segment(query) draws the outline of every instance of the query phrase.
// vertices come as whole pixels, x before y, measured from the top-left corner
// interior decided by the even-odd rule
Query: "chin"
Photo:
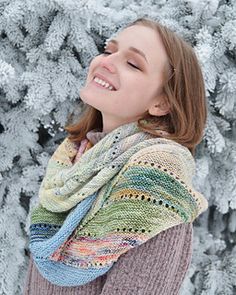
[[[86,90],[86,86],[80,89],[82,90],[79,91],[79,95],[81,99],[84,103],[87,103],[89,100],[89,95]]]
[[[93,94],[91,98],[90,95],[85,92],[82,92],[81,90],[80,94],[80,98],[83,102],[84,103],[91,106],[96,109],[99,110],[100,110],[100,108],[96,106],[96,101],[94,101],[94,96]]]

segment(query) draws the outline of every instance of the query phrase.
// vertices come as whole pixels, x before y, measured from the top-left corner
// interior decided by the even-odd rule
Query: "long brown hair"
[[[185,41],[174,32],[162,25],[152,20],[145,18],[140,18],[125,27],[136,25],[143,25],[154,29],[160,36],[169,59],[169,64],[165,71],[164,75],[166,78],[163,86],[163,90],[166,95],[166,100],[170,107],[170,112],[166,115],[160,117],[151,115],[147,112],[144,116],[138,120],[138,125],[140,129],[157,137],[163,137],[174,140],[188,148],[193,156],[195,153],[195,149],[202,139],[207,117],[207,104],[205,94],[205,89],[203,77],[201,69],[193,48]],[[69,133],[69,139],[74,142],[78,142],[85,138],[88,131],[95,129],[102,131],[102,116],[100,111],[91,106],[86,104],[85,110],[77,123],[65,126],[65,130]],[[167,134],[162,132],[167,130]]]

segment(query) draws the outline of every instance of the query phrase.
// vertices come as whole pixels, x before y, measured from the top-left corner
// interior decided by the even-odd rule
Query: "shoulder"
[[[185,182],[189,182],[192,177],[195,173],[195,161],[191,153],[187,148],[180,144],[172,140],[161,138],[157,140],[157,144],[144,148],[132,155],[127,164],[129,165],[136,164],[144,164],[154,166],[159,169],[161,169],[165,172],[168,172],[180,178],[184,178]]]
[[[191,153],[187,148],[172,140],[160,138],[156,144],[142,149],[132,155],[124,168],[122,174],[130,178],[134,175],[136,180],[139,175],[145,175],[144,177],[146,182],[152,183],[152,186],[161,186],[172,187],[172,191],[181,191],[188,195],[188,202],[196,204],[197,212],[194,219],[208,208],[208,203],[205,197],[193,187],[192,181],[195,173],[195,161]]]
[[[183,156],[191,158],[193,161],[194,159],[190,151],[184,146],[172,140],[164,138],[158,138],[157,141],[157,143],[149,147],[144,148],[137,152],[136,154],[140,153],[141,154],[146,154],[158,152],[163,152],[167,153],[183,155]]]

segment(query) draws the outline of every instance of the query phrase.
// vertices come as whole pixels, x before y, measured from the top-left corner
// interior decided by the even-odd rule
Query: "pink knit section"
[[[181,224],[168,229],[162,232],[136,248],[130,250],[119,258],[117,262],[108,273],[82,286],[74,287],[60,287],[52,284],[42,277],[38,271],[31,257],[28,270],[28,274],[25,283],[24,295],[178,295],[179,291],[187,272],[192,256],[192,246],[193,230],[192,223]]]

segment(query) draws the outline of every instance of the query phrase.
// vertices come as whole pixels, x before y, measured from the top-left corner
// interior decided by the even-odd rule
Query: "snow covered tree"
[[[83,110],[83,104],[79,97],[79,91],[85,80],[90,61],[102,48],[106,39],[124,25],[140,17],[147,17],[158,21],[178,33],[194,47],[201,64],[205,80],[209,111],[208,120],[203,140],[197,148],[196,159],[197,171],[194,181],[195,186],[206,196],[209,202],[209,208],[194,224],[194,254],[190,268],[181,290],[181,295],[200,294],[205,295],[222,294],[227,295],[236,294],[236,121],[236,2],[232,0],[179,0],[156,0],[122,0],[116,1],[98,0],[49,0],[45,1],[1,0],[0,7],[0,188],[0,295],[22,294],[22,290],[28,262],[28,253],[29,215],[37,200],[39,187],[45,172],[47,161],[66,134],[63,127],[71,120],[78,118]]]

